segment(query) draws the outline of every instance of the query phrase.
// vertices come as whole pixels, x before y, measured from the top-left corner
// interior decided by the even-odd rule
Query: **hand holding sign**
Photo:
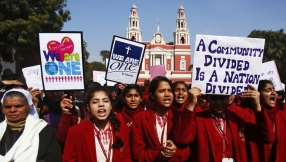
[[[261,111],[260,98],[260,94],[256,89],[254,86],[250,85],[248,85],[249,89],[250,90],[247,90],[243,91],[242,96],[245,98],[249,98],[254,109],[258,110],[256,111]]]
[[[197,102],[198,102],[198,98],[201,94],[201,89],[197,87],[195,87],[191,88],[188,92],[189,92],[189,103],[187,107],[188,110],[193,111],[194,111],[194,108]]]

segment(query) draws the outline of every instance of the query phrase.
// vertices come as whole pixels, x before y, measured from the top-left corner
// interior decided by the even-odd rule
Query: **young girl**
[[[124,89],[122,94],[123,94],[124,99],[125,103],[125,107],[123,107],[122,112],[117,114],[117,117],[120,121],[128,126],[130,130],[132,130],[133,124],[133,116],[139,112],[144,110],[144,106],[141,104],[142,94],[140,87],[136,84],[128,84]]]
[[[128,127],[124,124],[120,124],[120,122],[112,111],[111,96],[104,87],[96,87],[93,89],[88,91],[88,93],[86,96],[86,104],[87,110],[93,115],[90,119],[72,127],[69,129],[67,137],[65,144],[63,156],[63,161],[70,161],[87,162],[92,161],[123,162],[131,162],[129,135]]]
[[[260,80],[258,88],[258,90],[260,93],[260,99],[261,105],[265,108],[268,115],[271,120],[272,126],[272,131],[274,134],[274,142],[270,144],[267,144],[261,145],[261,143],[258,143],[257,148],[258,148],[258,152],[257,153],[260,159],[258,160],[263,161],[269,161],[282,162],[286,161],[286,156],[285,152],[286,148],[286,138],[285,134],[286,130],[286,115],[284,111],[280,110],[275,100],[276,100],[276,93],[272,82],[268,80]]]
[[[135,161],[141,161],[152,162],[156,161],[160,162],[165,161],[186,161],[189,156],[189,149],[186,145],[185,147],[177,146],[173,143],[171,133],[173,126],[174,122],[173,113],[170,107],[173,101],[173,95],[171,87],[171,82],[168,78],[160,76],[156,76],[151,82],[149,88],[149,100],[153,102],[153,106],[146,111],[142,111],[135,115],[133,119],[134,123],[132,131],[132,154]]]
[[[188,100],[189,96],[187,86],[185,82],[181,81],[176,81],[178,82],[174,82],[173,85],[172,89],[174,94],[174,100],[172,105],[173,107],[181,110],[188,104]]]
[[[191,159],[193,162],[212,161],[216,162],[233,161],[243,162],[247,161],[246,140],[249,140],[249,136],[257,134],[262,138],[269,141],[273,140],[273,136],[271,132],[270,120],[265,111],[261,108],[259,100],[259,92],[257,92],[253,86],[249,85],[249,90],[243,91],[243,97],[251,99],[253,112],[255,115],[256,125],[247,125],[239,113],[243,113],[240,109],[232,108],[235,104],[229,104],[229,95],[217,95],[207,94],[206,99],[210,106],[209,110],[198,112],[195,111],[195,106],[200,95],[200,88],[194,87],[189,91],[190,101],[188,105],[179,118],[178,122],[175,126],[174,131],[174,140],[181,144],[191,144]],[[249,131],[255,130],[254,134]]]

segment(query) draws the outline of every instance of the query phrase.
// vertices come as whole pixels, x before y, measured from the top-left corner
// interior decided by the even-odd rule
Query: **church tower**
[[[142,40],[142,31],[140,30],[139,23],[138,11],[136,6],[135,4],[131,7],[129,19],[129,24],[126,30],[126,38],[131,40],[141,42]]]
[[[183,6],[181,5],[178,11],[178,16],[176,20],[176,30],[174,32],[174,44],[177,45],[190,45],[190,41],[189,29],[187,29],[187,21],[185,17],[185,12]]]

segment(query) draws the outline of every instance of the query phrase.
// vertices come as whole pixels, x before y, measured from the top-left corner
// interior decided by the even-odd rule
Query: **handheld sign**
[[[262,63],[262,72],[260,76],[260,80],[268,80],[272,81],[273,85],[274,85],[275,91],[285,90],[284,89],[282,86],[280,78],[275,61],[273,60],[271,61],[270,61]]]
[[[234,37],[218,36],[200,35],[196,35],[195,52],[194,57],[194,61],[192,81],[192,86],[196,86],[202,89],[202,93],[211,94],[240,95],[244,90],[248,89],[247,85],[250,84],[257,88],[260,79],[261,69],[262,60],[264,51],[264,39],[252,38]]]
[[[82,32],[60,32],[58,33],[39,33],[39,42],[40,50],[41,66],[43,86],[44,90],[84,90],[83,52],[83,47]]]
[[[93,71],[93,82],[97,82],[101,84],[102,86],[106,83],[105,76],[106,72],[104,71]]]
[[[106,75],[106,80],[122,83],[131,84],[135,84],[137,81],[143,56],[145,51],[145,47],[146,45],[142,43],[136,42],[123,38],[116,36],[114,36],[110,51],[111,51],[107,68]]]
[[[43,90],[42,78],[42,74],[40,65],[36,65],[36,66],[27,67],[22,69],[23,74],[26,80],[27,86],[29,87],[38,88],[39,90]]]
[[[113,86],[118,82],[109,81],[106,80],[107,86]],[[106,58],[105,63],[106,68],[107,70],[109,60],[110,59]],[[105,74],[106,76],[106,73]],[[104,76],[104,78],[105,78],[105,77]]]
[[[157,76],[166,76],[166,74],[165,65],[156,65],[154,66],[150,66],[150,81]]]

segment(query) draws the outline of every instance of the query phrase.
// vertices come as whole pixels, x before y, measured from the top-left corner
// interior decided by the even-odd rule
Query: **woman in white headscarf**
[[[5,115],[5,120],[0,125],[0,162],[8,162],[12,161],[16,162],[21,161],[34,162],[32,161],[40,162],[51,161],[55,162],[57,161],[61,161],[61,150],[59,144],[57,140],[55,131],[44,120],[38,119],[33,104],[31,95],[28,91],[21,89],[11,89],[5,93],[1,101],[3,114]]]

